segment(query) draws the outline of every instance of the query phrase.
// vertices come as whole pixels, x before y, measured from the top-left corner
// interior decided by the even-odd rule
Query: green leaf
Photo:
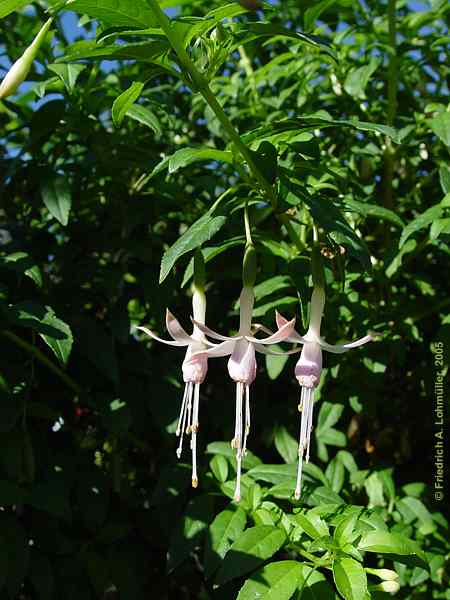
[[[238,593],[237,600],[289,600],[297,588],[301,578],[301,566],[299,562],[295,561],[281,561],[268,564],[249,578]]]
[[[286,463],[291,464],[296,463],[298,459],[298,443],[290,434],[284,426],[277,426],[275,430],[275,445],[277,450],[283,459]]]
[[[121,93],[115,100],[112,106],[112,119],[115,126],[119,127],[128,111],[140,96],[144,88],[144,83],[140,82],[133,82],[128,89]]]
[[[290,483],[295,482],[297,468],[295,464],[278,465],[262,464],[253,468],[248,471],[248,475],[254,479],[268,482],[273,484]]]
[[[44,180],[41,185],[41,194],[44,202],[51,215],[54,217],[65,227],[68,223],[72,200],[72,195],[70,186],[67,177],[58,175],[57,176]]]
[[[187,166],[195,162],[202,161],[211,161],[224,162],[232,164],[233,160],[233,155],[231,152],[218,150],[211,148],[184,148],[174,153],[170,158],[168,164],[169,173],[173,173],[179,169]]]
[[[441,112],[429,121],[430,129],[448,146],[450,146],[450,112]]]
[[[369,64],[353,70],[348,74],[344,83],[344,90],[350,95],[355,98],[363,99],[366,98],[365,89],[370,79],[381,63],[381,60],[376,58],[372,58]]]
[[[63,82],[65,86],[69,93],[72,93],[75,87],[78,78],[81,73],[86,67],[86,65],[72,64],[50,64],[46,66],[50,71],[54,72]]]
[[[404,227],[405,225],[402,219],[393,211],[377,205],[366,202],[360,202],[346,196],[343,201],[345,208],[348,208],[351,212],[355,212],[364,216],[365,217],[373,217],[390,222],[400,227]]]
[[[326,522],[322,520],[320,516],[310,510],[306,513],[297,513],[293,518],[312,539],[317,539],[329,535],[329,530]]]
[[[155,26],[158,24],[153,12],[145,0],[74,0],[70,2],[70,9],[88,15],[92,18],[101,20],[110,25],[137,27],[141,28]]]
[[[215,455],[210,462],[210,467],[214,475],[219,482],[223,483],[227,480],[229,468],[229,464],[225,457],[221,455]]]
[[[126,112],[126,116],[127,116],[140,123],[145,125],[154,131],[155,134],[162,135],[162,130],[161,125],[158,119],[154,113],[147,108],[141,105],[132,105]]]
[[[5,17],[12,12],[20,9],[29,4],[29,0],[0,0],[0,19]]]
[[[345,474],[343,465],[336,456],[328,465],[326,469],[325,474],[331,486],[331,489],[337,493],[341,492],[344,482],[344,476]]]
[[[97,45],[96,41],[86,40],[74,43],[67,48],[64,55],[56,59],[55,63],[61,63],[72,62],[83,59],[95,59],[99,60],[106,59],[110,60],[117,59],[124,59],[141,61],[153,67],[152,73],[164,72],[168,72],[177,77],[177,74],[164,59],[168,49],[168,41],[159,39],[151,42],[140,42],[125,44]]]
[[[310,31],[314,29],[315,22],[320,16],[323,13],[330,7],[335,4],[337,0],[322,0],[317,2],[312,6],[305,11],[304,16],[304,27],[305,31]]]
[[[317,570],[310,567],[304,564],[300,564],[302,574],[300,579],[298,592],[294,597],[295,600],[337,600],[337,596],[323,574]]]
[[[318,416],[317,428],[319,432],[320,431],[319,435],[337,423],[342,414],[344,407],[342,404],[336,404],[328,402],[323,402]]]
[[[224,456],[234,463],[235,459],[235,450],[231,448],[230,443],[226,442],[213,442],[208,445],[206,451],[209,454],[219,454]],[[248,449],[242,463],[244,468],[249,469],[253,468],[261,464],[261,460],[250,451]]]
[[[170,546],[168,552],[168,558],[167,567],[169,573],[185,560],[198,542],[201,535],[206,529],[212,518],[212,497],[204,495],[192,499],[188,504],[184,515],[173,533]]]
[[[354,537],[353,533],[356,523],[358,516],[356,512],[341,520],[339,524],[336,528],[333,535],[334,538],[339,545],[342,546],[353,541]]]
[[[32,258],[25,252],[15,252],[0,258],[0,264],[4,264],[6,267],[30,277],[40,288],[43,284],[42,274],[39,267]]]
[[[47,306],[45,307],[36,303],[28,302],[24,302],[11,307],[11,311],[12,317],[17,324],[21,326],[29,327],[38,332],[41,337],[53,351],[60,362],[64,364],[67,363],[71,350],[73,342],[73,338],[70,327],[63,321],[57,318],[52,308]]]
[[[189,228],[164,254],[161,263],[159,283],[163,283],[172,268],[180,257],[187,253],[200,247],[202,244],[210,239],[220,230],[227,220],[226,210],[220,204],[220,197],[208,211]]]
[[[268,525],[261,525],[245,530],[233,544],[225,556],[217,576],[217,583],[221,585],[232,579],[239,577],[259,566],[263,561],[271,557],[276,551],[280,549],[286,539],[286,535],[284,531],[276,527]]]
[[[376,530],[365,533],[358,544],[358,549],[362,551],[380,553],[397,556],[408,556],[418,558],[420,563],[427,564],[425,555],[416,543],[398,533],[392,533],[385,531]]]
[[[441,204],[436,205],[431,207],[420,214],[404,228],[399,243],[399,249],[403,246],[409,237],[418,231],[428,226],[436,220],[440,218],[443,212],[443,208]]]
[[[441,187],[444,193],[445,194],[446,194],[450,193],[450,167],[444,164],[440,167],[439,172],[439,178]]]
[[[276,380],[282,372],[284,368],[287,363],[289,356],[287,355],[281,355],[279,356],[266,354],[265,358],[267,374],[271,380]],[[277,346],[272,346],[272,350],[277,351],[282,350]]]
[[[363,566],[355,560],[351,558],[339,558],[333,562],[333,575],[334,581],[339,592],[345,600],[366,600],[370,599],[367,587],[367,578]]]
[[[207,578],[210,578],[219,567],[224,557],[230,548],[232,543],[241,535],[245,528],[246,522],[246,515],[243,509],[234,505],[230,505],[229,507],[217,515],[209,528],[209,533],[205,548],[205,573]]]

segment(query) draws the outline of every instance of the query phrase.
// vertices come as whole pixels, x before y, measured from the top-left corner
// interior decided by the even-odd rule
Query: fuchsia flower
[[[206,339],[197,323],[205,323],[206,299],[202,291],[195,289],[193,295],[193,313],[196,319],[192,335],[188,334],[174,316],[167,309],[166,316],[166,327],[173,340],[164,340],[160,338],[146,327],[137,327],[153,339],[165,344],[178,347],[188,346],[182,366],[183,377],[185,384],[184,392],[176,434],[180,439],[176,453],[179,459],[182,452],[184,433],[191,435],[192,466],[192,485],[195,489],[198,485],[197,462],[197,435],[199,428],[199,401],[200,385],[205,379],[208,367],[207,360],[208,356],[201,352],[211,345]]]
[[[236,406],[235,429],[234,437],[230,445],[236,450],[237,472],[235,494],[235,501],[240,501],[241,467],[242,459],[246,452],[247,440],[250,429],[250,387],[256,376],[257,365],[255,356],[255,352],[270,353],[264,346],[277,343],[287,339],[294,334],[295,318],[290,321],[285,321],[277,332],[264,339],[253,338],[252,325],[252,316],[254,301],[254,293],[252,287],[244,285],[240,297],[240,322],[238,334],[232,337],[223,336],[195,320],[193,322],[201,331],[213,339],[220,340],[221,343],[199,353],[193,357],[215,357],[230,356],[228,363],[228,371],[230,376],[236,383]]]
[[[314,399],[314,390],[319,384],[322,366],[322,350],[340,354],[373,340],[375,335],[369,334],[356,341],[339,345],[331,345],[324,341],[320,334],[320,329],[325,303],[325,293],[322,287],[315,285],[313,291],[311,301],[310,320],[307,333],[303,337],[294,331],[285,341],[298,342],[304,345],[295,368],[295,375],[301,387],[301,396],[299,409],[302,413],[298,452],[299,457],[297,477],[295,492],[295,498],[299,500],[301,493],[301,484],[303,459],[309,462],[310,446],[310,439],[312,428],[313,407]],[[285,327],[288,321],[277,313],[276,320],[280,331]]]

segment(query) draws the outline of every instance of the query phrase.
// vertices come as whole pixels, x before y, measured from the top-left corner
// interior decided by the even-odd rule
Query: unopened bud
[[[32,43],[24,52],[20,58],[13,64],[4,78],[0,85],[0,100],[12,95],[25,80],[30,70],[37,53],[51,25],[53,19],[51,17],[42,27]]]
[[[400,588],[400,583],[396,580],[386,580],[375,586],[373,586],[370,588],[376,591],[381,591],[389,593],[394,593],[398,592]]]
[[[394,571],[389,569],[381,569],[370,568],[366,569],[367,573],[371,574],[380,578],[386,581],[396,581],[399,579],[399,575]]]

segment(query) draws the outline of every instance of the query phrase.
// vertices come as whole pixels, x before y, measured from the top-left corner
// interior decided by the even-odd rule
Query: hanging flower
[[[302,412],[298,451],[299,458],[296,487],[294,495],[297,500],[301,494],[302,472],[303,460],[309,462],[310,448],[310,439],[312,428],[314,397],[314,392],[320,381],[322,366],[322,350],[339,354],[374,340],[374,334],[369,334],[356,341],[339,345],[331,345],[324,341],[320,334],[321,322],[324,310],[325,300],[324,288],[316,283],[313,290],[311,301],[310,320],[308,330],[305,336],[300,336],[295,330],[286,341],[303,343],[303,348],[295,369],[295,375],[301,387],[301,396],[298,410]],[[289,322],[277,312],[276,319],[280,332]]]
[[[199,326],[195,323],[191,336],[186,332],[176,318],[167,309],[166,316],[166,328],[173,340],[163,340],[146,327],[137,327],[142,331],[154,339],[165,344],[177,347],[188,346],[182,366],[183,379],[185,383],[184,391],[176,433],[179,438],[179,444],[176,452],[179,459],[182,453],[184,434],[191,435],[190,445],[192,453],[192,485],[195,489],[198,485],[197,458],[197,436],[199,429],[199,402],[200,386],[206,376],[208,367],[206,354],[199,354],[211,345],[206,339]],[[193,313],[197,323],[204,323],[206,311],[206,298],[203,290],[198,287],[194,286],[193,301]]]
[[[52,23],[53,18],[49,18],[40,30],[30,46],[26,48],[21,57],[11,66],[0,85],[0,100],[12,95],[25,80],[30,70],[37,53]]]
[[[241,464],[246,452],[248,435],[250,430],[250,387],[256,376],[257,367],[255,353],[270,353],[264,346],[287,340],[294,332],[295,320],[287,321],[281,326],[277,332],[264,339],[253,338],[252,321],[252,316],[254,301],[253,287],[245,285],[245,281],[240,296],[240,322],[238,334],[232,337],[223,336],[202,324],[194,320],[194,324],[204,333],[213,339],[220,340],[220,343],[194,356],[194,358],[200,357],[217,357],[230,356],[228,363],[228,371],[232,380],[236,382],[236,409],[234,437],[230,445],[236,450],[237,472],[236,484],[234,497],[236,501],[240,501],[241,489]]]

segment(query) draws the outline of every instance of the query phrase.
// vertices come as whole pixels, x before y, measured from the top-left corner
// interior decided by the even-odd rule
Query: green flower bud
[[[0,85],[0,99],[3,99],[14,94],[20,85],[20,84],[24,82],[30,70],[37,53],[50,27],[53,20],[51,17],[42,27],[32,43],[24,52],[20,58],[13,64],[4,78]]]
[[[252,288],[255,284],[256,278],[257,261],[256,250],[253,244],[247,242],[245,249],[242,274],[243,284],[244,287]]]

